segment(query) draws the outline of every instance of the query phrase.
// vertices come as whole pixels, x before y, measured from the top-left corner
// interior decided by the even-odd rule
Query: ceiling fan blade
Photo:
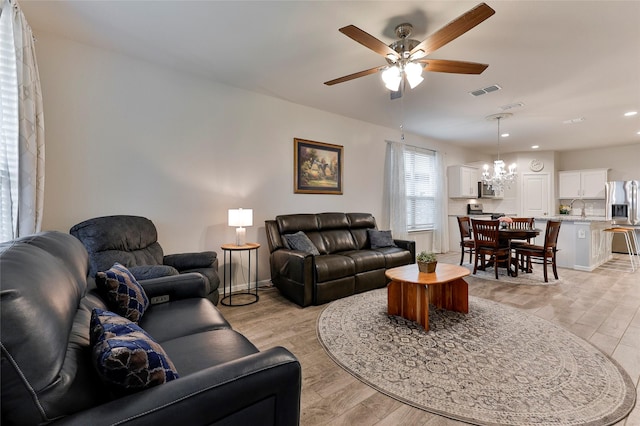
[[[349,25],[339,29],[339,31],[357,42],[379,54],[386,57],[389,55],[394,58],[399,58],[399,54],[384,43],[366,32],[353,25]]]
[[[375,73],[387,67],[385,66],[380,66],[373,68],[355,73],[325,82],[324,84],[329,86],[348,81]]]
[[[429,54],[455,39],[487,19],[496,12],[485,3],[481,3],[472,9],[452,21],[420,43],[410,51],[411,55],[421,50],[425,52],[424,56]]]
[[[423,59],[416,62],[425,63],[424,70],[432,72],[457,73],[460,74],[481,74],[488,66],[488,64],[484,64],[471,62],[434,59]]]

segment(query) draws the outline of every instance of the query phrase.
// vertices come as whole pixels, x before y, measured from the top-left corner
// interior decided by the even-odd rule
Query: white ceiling
[[[500,152],[528,151],[535,143],[543,150],[564,150],[640,143],[640,115],[624,118],[625,111],[640,111],[640,1],[486,1],[497,13],[428,57],[486,63],[490,66],[482,75],[425,73],[425,81],[401,99],[391,101],[378,73],[329,87],[322,82],[384,64],[385,59],[338,32],[338,28],[353,24],[388,44],[395,40],[394,26],[405,21],[414,24],[413,38],[421,40],[476,5],[480,1],[255,1],[18,1],[36,35],[47,32],[210,78],[219,82],[350,117],[398,129],[403,122],[406,131],[495,155],[497,144],[497,123],[484,117],[501,112],[500,106],[520,102],[525,105],[509,110],[514,116],[501,122],[502,130],[512,135],[501,141]],[[474,98],[467,92],[496,84],[503,90]],[[562,124],[577,117],[585,120],[576,124]]]

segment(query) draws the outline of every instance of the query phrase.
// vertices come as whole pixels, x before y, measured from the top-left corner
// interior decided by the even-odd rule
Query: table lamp
[[[236,245],[239,246],[245,245],[246,230],[245,227],[253,225],[253,213],[252,209],[245,209],[241,208],[237,209],[228,209],[228,226],[236,226]]]

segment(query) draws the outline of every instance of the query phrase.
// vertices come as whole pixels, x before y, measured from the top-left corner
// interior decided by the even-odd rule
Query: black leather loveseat
[[[367,213],[321,213],[319,214],[303,214],[281,215],[272,220],[265,221],[266,232],[270,253],[271,281],[284,295],[303,307],[313,304],[318,305],[357,293],[386,286],[388,280],[384,277],[386,269],[413,263],[415,262],[415,242],[406,240],[392,240],[387,230],[387,243],[372,244],[372,239],[385,231],[378,231],[374,217]],[[292,249],[290,242],[291,236],[302,232],[313,243],[309,250]]]
[[[89,322],[94,308],[104,310],[109,307],[92,278],[87,279],[89,260],[84,246],[72,235],[56,232],[47,232],[0,244],[1,378],[1,424],[6,425],[62,424],[87,426],[120,424],[133,425],[297,425],[299,421],[301,378],[300,363],[282,346],[260,351],[241,334],[233,330],[211,301],[206,298],[204,276],[196,273],[177,275],[170,280],[147,280],[143,286],[149,300],[159,297],[170,301],[150,305],[138,320],[138,325],[160,345],[177,370],[179,378],[131,393],[117,396],[98,376],[89,336],[96,332]]]

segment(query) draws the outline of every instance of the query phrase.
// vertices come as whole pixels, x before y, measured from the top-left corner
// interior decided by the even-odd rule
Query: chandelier
[[[510,188],[512,183],[516,181],[517,174],[516,169],[516,165],[514,162],[505,169],[505,162],[500,159],[500,139],[501,135],[500,130],[500,120],[508,118],[513,115],[509,113],[502,113],[489,116],[485,119],[498,122],[498,149],[497,158],[493,164],[493,174],[490,173],[490,167],[487,163],[483,166],[482,181],[492,189],[498,192],[502,192],[505,188]]]

